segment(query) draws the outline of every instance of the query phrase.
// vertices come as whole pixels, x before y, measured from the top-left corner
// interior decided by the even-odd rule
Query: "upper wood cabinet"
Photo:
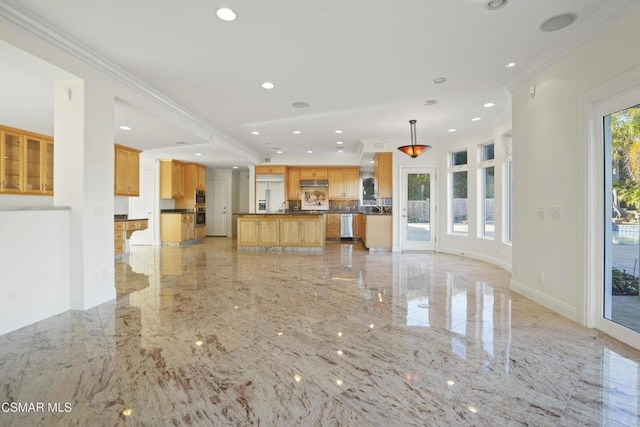
[[[53,179],[53,139],[47,136],[7,127],[0,127],[0,193],[43,195],[52,195],[54,190]]]
[[[259,166],[255,166],[255,173],[256,175],[261,174],[285,174],[286,172],[287,167],[283,165],[257,165]]]
[[[124,196],[139,196],[139,156],[140,150],[135,149],[117,144],[115,144],[115,169],[114,194]]]
[[[305,180],[311,180],[328,179],[328,168],[312,168],[304,167],[300,169],[300,179]]]
[[[335,200],[338,199],[358,199],[359,197],[358,191],[359,185],[359,168],[332,168],[328,169],[329,192],[329,199]]]
[[[377,198],[392,198],[392,152],[380,152],[375,155],[374,175],[375,181]]]
[[[169,159],[171,160],[161,160],[160,167],[161,165],[161,170],[160,197],[167,199],[181,199],[185,197],[185,164],[176,160]]]
[[[206,191],[206,166],[195,163],[187,163],[184,165],[185,175],[185,192],[187,197],[197,190]]]
[[[288,186],[287,196],[288,200],[300,200],[300,168],[288,168],[287,178]]]

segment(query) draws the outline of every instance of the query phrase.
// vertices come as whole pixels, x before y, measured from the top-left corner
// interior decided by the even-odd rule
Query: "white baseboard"
[[[503,260],[480,253],[464,251],[465,252],[456,251],[442,250],[438,250],[438,253],[443,253],[465,257],[482,261],[494,265],[503,269],[511,273],[511,265]]]
[[[45,319],[59,314],[69,310],[69,305],[65,303],[62,303],[55,306],[49,307],[42,311],[18,318],[3,318],[2,322],[0,322],[0,335],[2,335],[19,329]]]
[[[514,280],[511,280],[510,285],[511,290],[522,295],[547,308],[579,324],[583,324],[583,320],[577,308],[559,300],[553,298],[539,291]]]

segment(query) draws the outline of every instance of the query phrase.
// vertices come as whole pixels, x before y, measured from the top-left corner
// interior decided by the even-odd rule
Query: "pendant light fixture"
[[[411,145],[407,145],[398,147],[398,151],[399,150],[413,158],[415,158],[431,148],[432,147],[428,145],[416,144],[416,129],[415,125],[417,120],[409,120],[411,132]]]

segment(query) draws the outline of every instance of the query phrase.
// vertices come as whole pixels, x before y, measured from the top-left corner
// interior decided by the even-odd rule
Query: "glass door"
[[[640,332],[640,295],[639,291],[640,261],[640,104],[603,116],[604,152],[605,162],[604,187],[605,191],[604,200],[605,205],[604,220],[604,281],[602,318],[635,332]]]
[[[400,221],[401,237],[401,250],[435,250],[435,170],[428,168],[402,168],[402,192]]]
[[[0,161],[2,164],[2,180],[0,183],[0,190],[5,191],[13,191],[17,192],[21,191],[22,163],[22,139],[21,135],[3,131],[1,143],[2,145],[2,157]]]

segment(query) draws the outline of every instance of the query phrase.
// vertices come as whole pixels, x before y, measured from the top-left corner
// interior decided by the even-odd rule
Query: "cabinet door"
[[[280,242],[281,246],[299,246],[301,238],[300,239],[301,229],[300,219],[296,217],[284,217],[280,219]]]
[[[206,191],[206,167],[201,165],[198,165],[196,170],[197,174],[196,178],[196,186],[198,190]]]
[[[42,164],[42,140],[28,136],[24,137],[25,151],[25,170],[24,168],[25,186],[23,191],[27,193],[38,193],[43,189],[41,180]]]
[[[276,218],[262,218],[259,222],[259,243],[262,245],[271,245],[275,246],[279,245],[279,226],[278,228],[279,220]]]
[[[326,214],[326,238],[340,238],[340,214]]]
[[[300,200],[300,168],[289,168],[288,173],[288,200]]]
[[[135,152],[128,152],[127,161],[127,170],[128,192],[129,196],[139,196],[139,181],[140,177],[139,162],[139,153]]]
[[[322,218],[310,218],[306,219],[301,219],[301,237],[300,242],[302,246],[322,246],[324,241],[323,230],[323,223]]]
[[[329,169],[328,174],[329,185],[328,192],[329,199],[340,199],[344,198],[343,177],[343,169]]]
[[[128,156],[128,152],[122,148],[116,147],[115,150],[115,172],[114,183],[115,187],[114,190],[116,195],[128,195],[127,170]]]
[[[388,152],[382,152],[376,154],[375,160],[374,173],[376,188],[376,193],[378,198],[392,198],[392,153]]]
[[[54,154],[53,141],[44,140],[42,143],[43,144],[42,155],[42,184],[43,192],[47,194],[53,194],[54,188],[54,180],[53,176],[54,162]]]
[[[2,180],[0,183],[0,191],[5,192],[20,192],[22,188],[22,184],[23,152],[22,148],[23,144],[23,137],[19,134],[7,131],[0,132],[1,137],[2,151],[0,158],[0,171]]]
[[[343,185],[344,197],[347,199],[359,199],[359,169],[356,168],[352,169],[344,169],[343,178]]]
[[[239,217],[237,221],[237,246],[254,246],[258,244],[258,225],[259,221],[255,219],[245,218],[241,218]]]
[[[360,214],[354,214],[353,219],[353,223],[354,237],[357,238],[361,238],[362,236],[361,230],[362,226],[362,215]]]
[[[184,197],[185,193],[185,185],[184,181],[185,175],[184,164],[176,162],[172,162],[172,194],[174,199],[180,199]]]

